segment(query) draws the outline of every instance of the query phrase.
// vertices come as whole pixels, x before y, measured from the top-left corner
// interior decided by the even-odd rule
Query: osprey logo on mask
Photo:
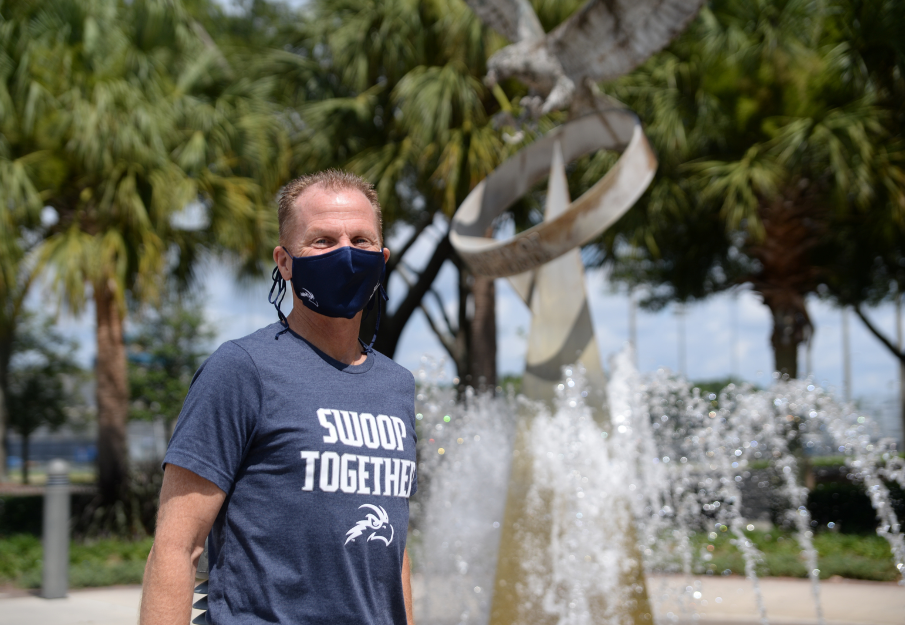
[[[318,304],[312,293],[306,289],[302,288],[303,289],[299,289],[298,294],[300,298],[308,301],[316,307],[318,307]]]

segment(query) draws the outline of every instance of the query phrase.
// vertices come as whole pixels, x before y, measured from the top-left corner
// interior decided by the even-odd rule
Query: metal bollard
[[[48,464],[43,516],[43,571],[41,596],[47,599],[67,597],[68,588],[70,493],[69,480],[69,466],[64,460],[54,459]]]

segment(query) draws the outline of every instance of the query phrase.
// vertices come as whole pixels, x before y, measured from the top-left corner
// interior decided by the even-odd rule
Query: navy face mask
[[[374,303],[375,293],[386,302],[387,296],[381,284],[385,274],[385,264],[383,252],[368,251],[350,247],[342,247],[324,254],[302,257],[292,257],[292,288],[299,300],[309,309],[329,317],[350,319],[367,306],[369,312]],[[273,283],[268,300],[276,307],[281,322],[288,330],[288,323],[280,308],[287,284],[276,267],[272,275]],[[379,327],[380,309],[378,301],[377,327]]]

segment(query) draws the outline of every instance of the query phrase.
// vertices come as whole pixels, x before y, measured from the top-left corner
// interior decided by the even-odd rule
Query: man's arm
[[[161,490],[158,519],[154,542],[148,558],[144,576],[140,615],[140,625],[189,625],[196,567],[204,548],[204,542],[225,498],[225,493],[213,483],[184,468],[167,463]]]
[[[414,625],[413,604],[411,585],[410,572],[411,570],[407,547],[405,548],[404,555],[402,573],[403,592],[404,596],[405,606],[408,625]]]

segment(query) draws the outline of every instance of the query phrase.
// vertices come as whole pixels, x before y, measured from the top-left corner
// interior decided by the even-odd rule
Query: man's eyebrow
[[[379,240],[379,235],[373,228],[365,228],[363,229],[350,229],[349,233],[350,238],[363,237],[377,241]],[[307,239],[326,238],[336,238],[336,231],[316,228],[309,231],[306,237]]]

